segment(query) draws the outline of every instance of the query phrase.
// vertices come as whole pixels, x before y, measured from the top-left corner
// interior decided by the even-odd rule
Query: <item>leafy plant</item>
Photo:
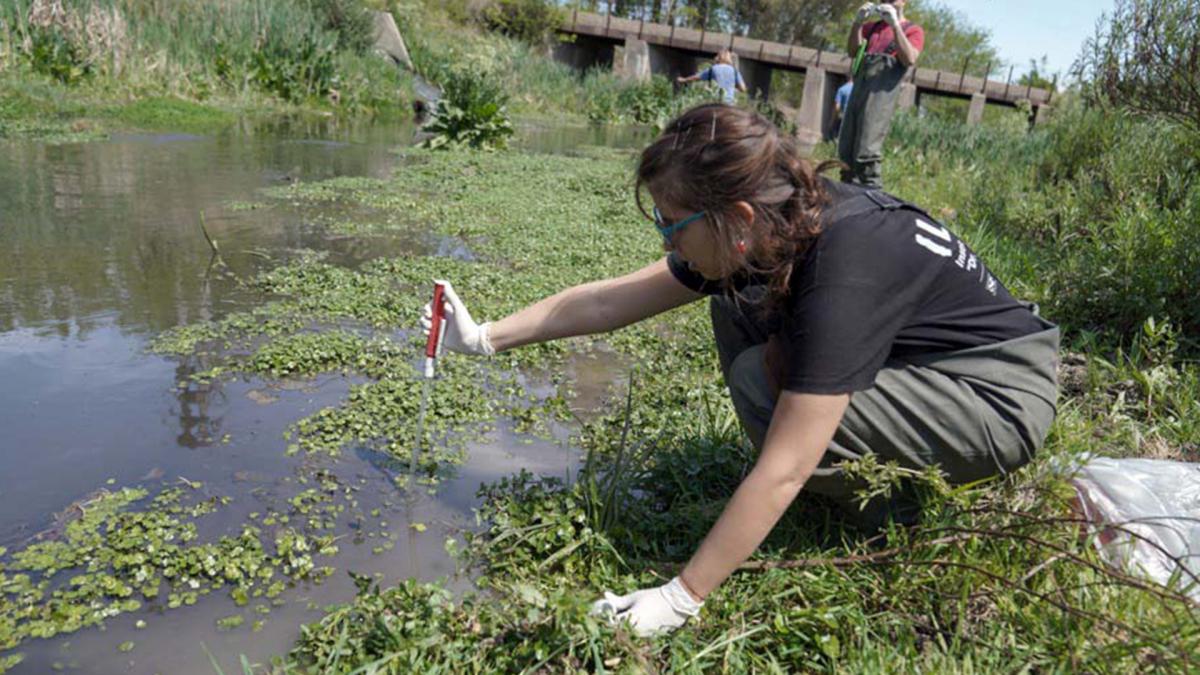
[[[293,40],[290,35],[279,37],[264,35],[252,53],[250,65],[253,81],[263,90],[274,94],[287,101],[301,101],[307,98],[326,95],[334,82],[334,40],[316,31],[306,31]]]
[[[40,28],[34,27],[29,30],[28,48],[26,52],[27,59],[34,70],[50,76],[67,85],[74,84],[88,76],[93,69],[83,50],[59,31],[52,28]]]
[[[438,103],[436,113],[425,129],[434,135],[423,144],[430,148],[465,146],[476,149],[493,149],[505,147],[514,130],[505,106],[507,99],[500,84],[490,75],[460,68],[451,70],[443,83],[443,97]]]

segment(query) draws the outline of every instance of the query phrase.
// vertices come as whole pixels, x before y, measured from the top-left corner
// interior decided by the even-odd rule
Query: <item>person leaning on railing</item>
[[[889,130],[899,95],[902,80],[909,68],[915,65],[924,43],[923,27],[902,18],[906,0],[886,0],[880,4],[866,3],[858,10],[848,38],[847,49],[853,61],[853,78],[855,83],[841,123],[838,152],[839,158],[847,167],[842,173],[842,180],[869,187],[882,188],[881,170],[883,146]],[[880,20],[867,22],[868,17],[878,13]]]

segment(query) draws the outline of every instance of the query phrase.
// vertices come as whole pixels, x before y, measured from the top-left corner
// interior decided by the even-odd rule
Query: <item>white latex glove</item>
[[[885,21],[888,25],[894,29],[896,29],[899,24],[898,12],[894,6],[890,4],[879,4],[878,10],[883,21]]]
[[[868,2],[862,5],[858,10],[856,16],[856,23],[861,25],[863,23],[873,14],[877,11],[875,3]]]
[[[667,633],[681,627],[688,618],[696,616],[704,602],[696,602],[677,576],[663,586],[641,590],[621,596],[606,591],[603,599],[592,603],[592,613],[609,618],[611,622],[628,621],[638,636],[645,637]]]
[[[489,336],[490,323],[478,324],[473,320],[465,305],[457,295],[449,281],[435,279],[435,283],[444,284],[443,303],[444,320],[443,327],[445,333],[441,340],[442,348],[462,354],[491,356],[495,354],[495,350],[491,343]],[[428,335],[432,326],[432,303],[427,303],[424,308],[421,323],[424,334]]]

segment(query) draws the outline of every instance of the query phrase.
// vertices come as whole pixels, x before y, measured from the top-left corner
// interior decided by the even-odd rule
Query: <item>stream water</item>
[[[265,301],[224,276],[209,274],[210,251],[198,225],[201,212],[229,267],[244,275],[276,264],[301,248],[328,250],[333,263],[349,265],[419,245],[432,254],[456,255],[417,233],[365,240],[326,232],[330,214],[310,207],[238,208],[261,199],[261,187],[342,176],[385,177],[398,167],[393,147],[412,142],[412,126],[339,126],[333,122],[242,124],[214,136],[126,134],[100,142],[54,145],[31,143],[0,144],[0,546],[17,547],[54,523],[54,514],[101,488],[142,485],[154,491],[181,479],[204,482],[206,492],[233,497],[230,506],[207,518],[205,535],[235,533],[248,515],[292,493],[305,457],[285,457],[283,431],[295,420],[339,401],[356,379],[335,375],[284,383],[245,379],[181,389],[175,385],[205,364],[149,354],[145,348],[149,339],[172,326],[220,317]],[[321,606],[352,599],[355,589],[345,570],[383,574],[386,585],[411,576],[429,580],[454,574],[443,545],[446,538],[473,526],[477,487],[522,468],[567,477],[579,463],[578,453],[562,442],[519,437],[501,420],[495,433],[468,448],[468,461],[435,493],[405,507],[386,462],[369,451],[345,452],[330,470],[358,486],[364,506],[391,509],[385,529],[395,546],[379,554],[376,540],[345,542],[329,563],[339,571],[322,584],[291,589],[259,630],[218,631],[214,620],[238,611],[224,591],[205,596],[196,605],[167,611],[154,605],[108,620],[107,626],[21,645],[25,660],[14,673],[44,673],[56,668],[91,673],[213,673],[206,648],[226,672],[240,672],[239,655],[258,662],[289,649],[302,623],[319,618]],[[631,145],[646,140],[641,130],[525,128],[518,143],[531,151],[558,152],[583,144]],[[602,355],[576,359],[571,366],[579,395],[599,402],[614,374]],[[134,651],[119,652],[118,643],[136,641]],[[415,536],[414,522],[428,528]]]

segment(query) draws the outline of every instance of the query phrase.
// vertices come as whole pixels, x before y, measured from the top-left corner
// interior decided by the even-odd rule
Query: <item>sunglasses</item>
[[[697,212],[672,223],[667,221],[656,205],[652,210],[655,226],[663,237],[665,241],[669,243],[674,234],[680,231],[689,224],[705,216],[705,211]]]

